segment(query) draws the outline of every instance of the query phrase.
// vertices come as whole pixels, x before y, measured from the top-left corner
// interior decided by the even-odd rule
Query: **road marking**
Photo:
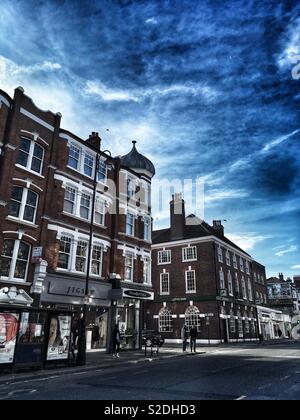
[[[235,400],[238,401],[243,400],[247,398],[247,396],[241,396]]]
[[[144,371],[137,372],[132,375],[134,376],[142,374],[148,373],[148,371],[146,370],[142,370]]]

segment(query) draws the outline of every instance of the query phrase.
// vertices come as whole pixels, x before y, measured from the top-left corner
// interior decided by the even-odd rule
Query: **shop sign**
[[[123,289],[123,298],[132,298],[144,300],[153,300],[154,298],[154,292],[143,291],[141,290],[127,289]]]
[[[32,254],[31,262],[34,264],[37,264],[41,262],[42,260],[43,247],[33,247]]]

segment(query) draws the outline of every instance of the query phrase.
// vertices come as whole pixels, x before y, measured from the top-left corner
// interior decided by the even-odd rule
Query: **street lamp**
[[[94,216],[96,203],[97,191],[98,174],[99,172],[101,155],[108,153],[111,157],[111,152],[107,150],[100,153],[100,149],[96,154],[96,161],[94,178],[93,185],[93,193],[91,215],[91,219],[89,235],[88,256],[86,278],[85,283],[85,287],[84,304],[82,313],[80,321],[79,332],[78,344],[77,363],[78,366],[84,366],[86,363],[86,322],[88,305],[92,302],[93,298],[89,293],[89,286],[90,272],[92,256],[93,242],[94,220]]]

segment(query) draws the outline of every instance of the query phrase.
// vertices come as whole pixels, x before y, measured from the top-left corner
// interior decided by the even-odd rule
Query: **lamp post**
[[[78,366],[84,366],[86,363],[86,325],[87,311],[88,305],[92,300],[92,296],[89,295],[89,284],[91,264],[92,257],[93,243],[94,219],[95,208],[96,204],[97,190],[97,186],[98,176],[100,164],[101,154],[109,153],[111,157],[111,152],[107,150],[100,153],[100,149],[96,154],[96,161],[94,178],[93,185],[93,193],[91,215],[91,219],[89,235],[88,255],[86,275],[85,284],[85,288],[84,303],[83,310],[81,315],[79,331],[78,347],[77,362],[76,362]]]

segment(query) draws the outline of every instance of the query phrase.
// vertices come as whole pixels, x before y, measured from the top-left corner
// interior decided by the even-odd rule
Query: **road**
[[[300,400],[300,344],[288,344],[256,347],[214,348],[208,353],[182,356],[163,360],[154,360],[128,366],[105,368],[87,372],[71,372],[63,375],[36,379],[15,383],[0,383],[0,400],[7,400],[180,400],[184,401],[193,400],[274,400],[278,399],[291,400]]]

